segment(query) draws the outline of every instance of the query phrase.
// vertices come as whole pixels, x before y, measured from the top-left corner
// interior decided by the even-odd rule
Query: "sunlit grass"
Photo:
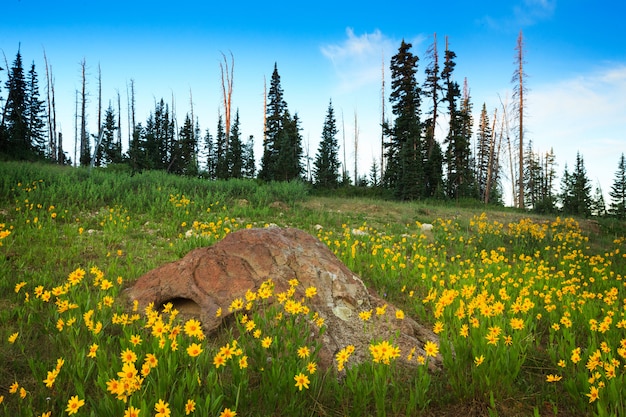
[[[579,415],[624,415],[626,406],[622,388],[626,372],[626,238],[605,238],[600,250],[574,219],[513,216],[509,213],[468,211],[462,218],[456,209],[380,204],[388,214],[376,212],[374,200],[354,201],[370,209],[359,211],[334,210],[321,209],[336,202],[325,198],[312,205],[302,184],[261,185],[251,182],[216,183],[151,173],[136,175],[15,164],[0,168],[0,271],[0,409],[8,415],[155,415],[249,415],[281,414],[286,415],[412,415],[448,405],[480,402],[495,411],[512,398],[523,397],[511,415],[560,410]],[[358,312],[367,332],[381,319],[402,320],[406,315],[432,327],[441,340],[425,347],[426,357],[400,351],[391,340],[371,339],[366,363],[356,364],[350,344],[337,352],[330,370],[319,367],[319,332],[325,332],[323,318],[307,307],[308,296],[315,297],[315,289],[298,289],[307,298],[293,298],[299,283],[293,282],[292,291],[275,295],[270,277],[261,289],[233,302],[234,320],[231,327],[206,336],[200,323],[181,318],[173,305],[155,306],[141,312],[119,301],[120,291],[150,269],[180,257],[195,247],[213,244],[235,230],[272,224],[299,227],[315,235],[372,288],[400,309],[392,315],[384,309]],[[445,369],[438,373],[428,372],[429,355],[441,355]],[[409,371],[395,362],[402,356],[416,366]],[[422,232],[422,221],[434,224],[433,232]],[[273,201],[283,202],[275,208],[267,207]]]

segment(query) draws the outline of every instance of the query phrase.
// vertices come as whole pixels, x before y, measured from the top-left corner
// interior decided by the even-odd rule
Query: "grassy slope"
[[[268,223],[301,228],[313,233],[316,223],[333,230],[341,230],[344,224],[356,228],[365,224],[388,234],[403,233],[408,225],[415,227],[416,222],[431,223],[438,219],[452,219],[463,227],[469,227],[470,219],[484,211],[485,207],[460,207],[452,203],[433,204],[420,202],[402,203],[365,198],[307,197],[305,186],[282,184],[260,186],[251,181],[213,182],[168,176],[161,173],[149,173],[132,176],[127,173],[116,174],[100,170],[89,171],[41,165],[7,163],[0,167],[0,224],[15,227],[0,249],[0,323],[10,323],[16,318],[10,311],[15,307],[12,294],[15,284],[21,281],[60,282],[75,268],[96,265],[110,276],[123,276],[128,284],[152,268],[182,256],[195,246],[210,244],[221,237],[216,233],[213,239],[178,239],[188,230],[194,220],[208,222],[226,219],[243,227],[246,223],[257,227]],[[605,243],[624,232],[623,224],[611,222],[582,221],[583,229],[589,233],[591,246],[600,253]],[[9,357],[0,348],[0,385],[28,371],[26,355],[22,357]],[[530,215],[511,209],[489,208],[489,219],[506,223],[529,217],[539,221],[547,221],[554,218]],[[466,404],[432,412],[455,414],[462,408],[463,413],[485,412],[481,405]],[[35,324],[30,339],[33,346],[45,346],[45,336],[36,334]],[[506,415],[516,415],[520,405],[514,405],[509,413],[503,404],[500,411]],[[0,337],[5,340],[9,336],[4,324],[0,328]],[[55,356],[42,349],[40,357]],[[53,212],[58,214],[53,223],[48,216]],[[45,233],[36,233],[37,226],[42,226]],[[8,388],[0,386],[0,395]],[[34,202],[42,207],[28,207]]]

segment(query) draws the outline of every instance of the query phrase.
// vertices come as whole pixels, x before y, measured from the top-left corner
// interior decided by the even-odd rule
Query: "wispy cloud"
[[[400,44],[385,35],[379,30],[357,36],[352,28],[346,28],[346,39],[339,43],[322,46],[321,52],[332,64],[339,80],[338,90],[344,93],[353,91],[373,83],[380,83],[382,58],[387,61]]]
[[[613,174],[617,166],[619,154],[626,151],[626,93],[626,65],[622,64],[614,65],[552,84],[533,87],[529,93],[527,102],[529,135],[533,140],[536,147],[544,151],[553,146],[561,171],[567,161],[570,171],[578,150],[584,158],[586,169],[593,183],[598,178],[605,190],[611,185]]]
[[[479,20],[479,23],[484,24],[493,29],[503,31],[516,31],[522,28],[532,26],[544,20],[550,19],[555,14],[557,0],[524,0],[512,6],[509,14],[502,16],[494,16],[488,15]]]

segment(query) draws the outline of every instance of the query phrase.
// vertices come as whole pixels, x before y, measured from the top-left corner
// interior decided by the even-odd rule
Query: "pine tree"
[[[322,132],[322,137],[314,163],[314,181],[316,185],[325,188],[336,188],[339,183],[339,172],[340,164],[338,155],[339,147],[336,136],[338,132],[334,112],[332,104],[330,100]]]
[[[604,217],[607,213],[606,206],[602,190],[600,184],[598,183],[595,188],[595,190],[590,202],[590,209],[591,215],[599,217]]]
[[[622,152],[618,165],[613,184],[609,193],[611,199],[609,211],[611,215],[623,220],[626,219],[626,160],[624,154]]]
[[[446,154],[447,172],[447,195],[452,198],[465,198],[475,196],[475,186],[470,163],[471,153],[470,149],[471,129],[471,108],[469,97],[464,97],[460,105],[461,93],[459,84],[452,79],[454,69],[457,64],[453,61],[457,54],[446,48],[444,68],[442,72],[442,77],[446,94],[444,100],[448,103],[449,125],[448,135],[445,140],[447,144]]]
[[[424,173],[423,146],[421,138],[420,109],[420,88],[416,79],[418,57],[411,52],[412,45],[402,40],[397,54],[392,57],[390,66],[392,83],[391,88],[390,101],[395,119],[391,128],[385,127],[391,140],[386,143],[386,157],[388,162],[384,180],[385,185],[393,190],[396,198],[404,200],[418,199],[424,195]]]
[[[566,166],[562,182],[562,193],[561,198],[562,204],[562,208],[565,213],[575,215],[587,217],[591,215],[591,186],[587,177],[586,171],[583,158],[581,154],[577,152],[575,169],[572,173],[568,173]]]
[[[277,151],[275,180],[285,181],[289,181],[303,178],[304,169],[302,163],[303,152],[300,121],[296,113],[292,119],[288,110],[285,110],[282,123],[283,127],[279,133],[278,139],[276,144]]]
[[[476,134],[476,143],[475,167],[477,186],[478,186],[481,199],[485,199],[487,184],[487,178],[488,174],[491,144],[493,134],[491,125],[487,111],[486,104],[483,102],[478,125],[478,130]]]
[[[215,179],[227,179],[229,176],[229,168],[227,156],[227,142],[222,115],[220,114],[218,117],[217,131],[215,141]]]
[[[27,124],[27,131],[28,139],[33,155],[40,158],[47,157],[51,157],[47,151],[46,122],[45,123],[46,113],[43,100],[40,100],[40,96],[37,75],[34,62],[33,62],[29,71],[26,89],[26,97],[25,116]]]
[[[2,151],[18,159],[27,159],[31,153],[31,146],[28,134],[28,121],[26,117],[27,113],[26,84],[22,61],[22,57],[19,49],[11,68],[6,85],[8,93],[4,109],[3,120],[5,135]]]
[[[239,112],[238,108],[235,115],[235,119],[230,131],[230,141],[227,153],[227,157],[229,169],[229,178],[243,178],[243,167],[244,163],[243,156],[243,146],[240,133],[240,125]]]
[[[175,153],[177,154],[173,164],[176,168],[169,171],[188,176],[196,176],[199,170],[197,160],[197,145],[195,131],[192,120],[187,113],[183,126],[180,129]]]
[[[280,82],[280,76],[277,69],[277,64],[275,64],[271,79],[269,92],[267,97],[269,101],[267,105],[266,114],[265,135],[264,150],[261,162],[261,169],[259,173],[259,178],[268,181],[279,179],[277,173],[277,161],[280,149],[279,138],[283,129],[284,118],[287,107],[283,97],[283,91]]]
[[[115,113],[110,102],[105,114],[104,121],[101,128],[102,132],[102,140],[98,151],[96,154],[96,166],[107,165],[114,163],[122,163],[122,153],[121,144],[116,139],[115,133],[118,128],[115,118]]]
[[[243,165],[243,176],[246,178],[254,178],[256,169],[256,165],[254,153],[254,138],[251,134],[248,139],[243,148],[242,156],[244,164]]]
[[[215,162],[216,164],[215,151],[215,146],[213,141],[213,137],[210,132],[208,128],[205,133],[204,140],[204,146],[206,154],[206,177],[210,179],[216,179],[216,169]]]

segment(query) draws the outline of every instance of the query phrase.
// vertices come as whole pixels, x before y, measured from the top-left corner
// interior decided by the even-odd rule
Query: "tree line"
[[[422,82],[417,79],[419,58],[412,50],[412,45],[403,40],[390,61],[391,93],[385,98],[383,75],[383,97],[391,106],[391,118],[381,117],[381,161],[373,160],[369,176],[355,174],[354,185],[380,189],[399,200],[433,199],[450,200],[469,199],[491,204],[503,204],[503,180],[510,180],[516,206],[544,213],[560,212],[582,216],[609,215],[626,218],[626,163],[622,153],[610,192],[611,201],[606,205],[599,185],[594,194],[586,173],[582,155],[578,154],[572,171],[565,166],[557,191],[556,157],[552,150],[541,155],[535,152],[531,141],[524,141],[523,119],[525,84],[522,35],[521,31],[516,48],[518,52],[513,80],[515,104],[510,108],[495,109],[491,117],[484,102],[474,128],[473,107],[466,78],[462,86],[455,80],[456,54],[450,49],[446,38],[443,58],[440,62],[436,35],[425,56],[427,61]],[[89,134],[86,121],[85,62],[81,62],[82,84],[76,95],[74,159],[64,149],[63,137],[56,129],[54,82],[45,54],[45,100],[40,92],[38,77],[34,61],[26,73],[19,49],[14,61],[6,70],[5,99],[1,88],[0,159],[41,160],[56,163],[105,167],[113,164],[126,165],[133,171],[162,170],[175,174],[203,177],[209,179],[252,178],[265,181],[310,181],[315,188],[333,189],[351,184],[345,160],[340,162],[339,131],[332,100],[328,104],[318,148],[314,158],[305,155],[299,117],[288,110],[276,63],[264,102],[263,150],[258,170],[254,152],[254,137],[241,138],[239,111],[231,112],[234,58],[229,63],[225,54],[221,69],[224,112],[220,112],[215,132],[201,131],[192,107],[179,128],[173,105],[163,99],[157,100],[145,123],[135,123],[134,83],[131,79],[128,107],[129,128],[127,145],[123,151],[121,125],[121,98],[117,95],[117,110],[110,102],[102,117],[100,72],[98,68],[98,108],[96,133]],[[446,132],[444,138],[435,138],[438,130]],[[355,153],[359,140],[355,131]]]

